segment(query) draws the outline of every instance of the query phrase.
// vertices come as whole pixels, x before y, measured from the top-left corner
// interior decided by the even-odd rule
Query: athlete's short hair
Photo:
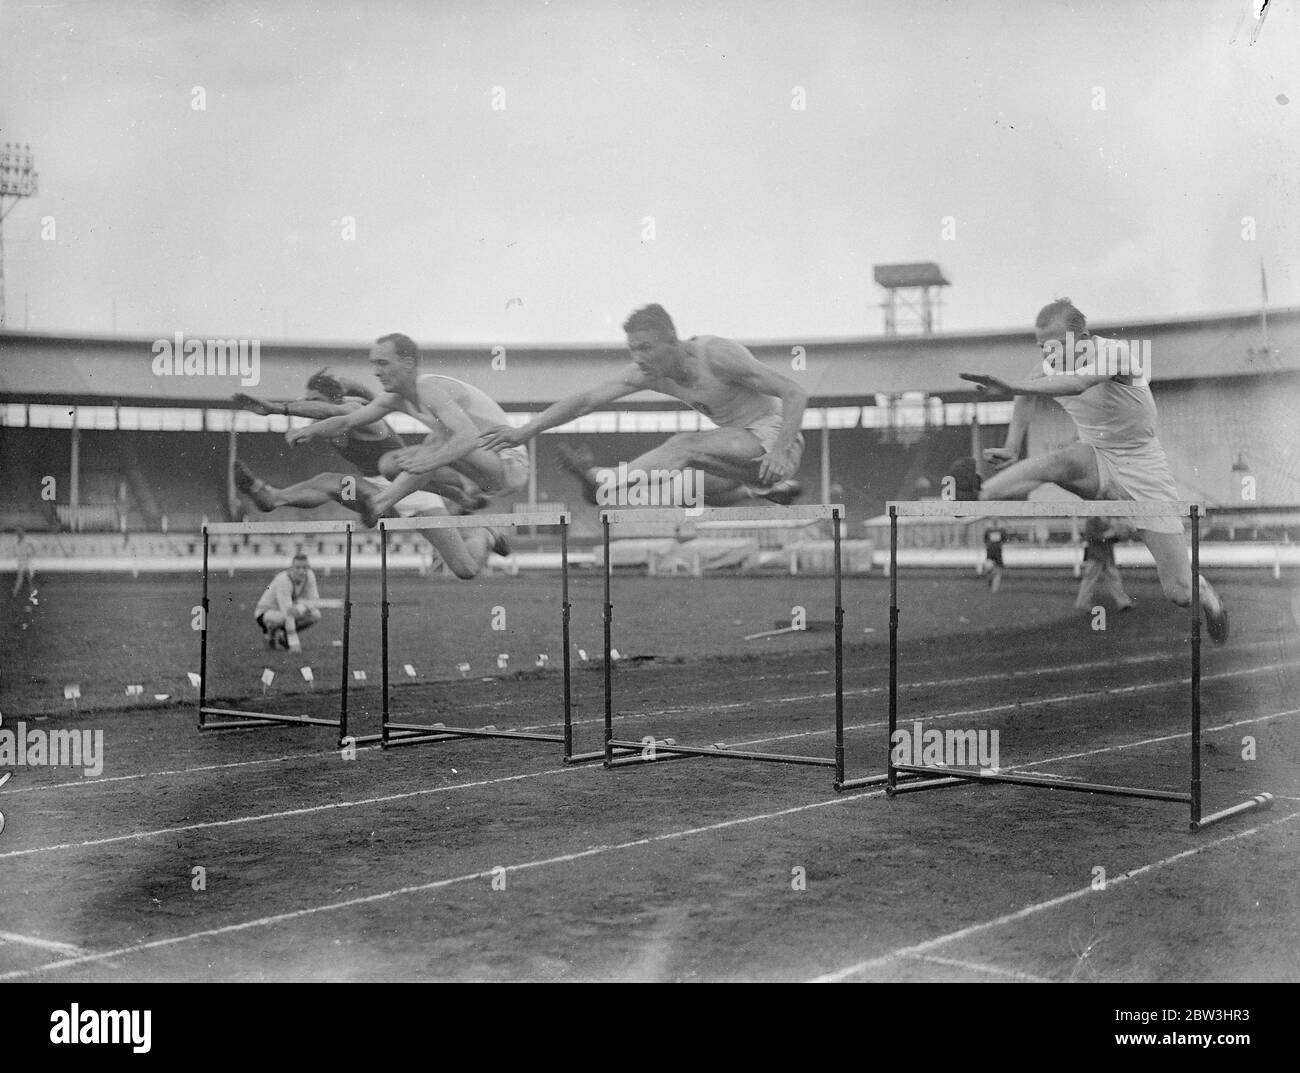
[[[329,372],[327,368],[323,368],[310,377],[306,385],[308,390],[319,392],[332,402],[340,402],[344,396],[344,391],[341,384],[335,376]]]
[[[1087,330],[1087,320],[1084,314],[1075,306],[1069,297],[1063,297],[1055,300],[1042,308],[1037,315],[1035,323],[1036,328],[1044,328],[1056,318],[1062,315],[1065,319],[1065,325],[1068,331],[1079,334]]]
[[[292,564],[296,564],[300,561],[306,563],[310,562],[306,553],[302,552],[297,552],[292,559]]]
[[[390,333],[378,338],[376,342],[380,344],[392,343],[398,356],[410,358],[418,363],[420,359],[420,351],[415,342],[407,335],[400,333]]]
[[[670,341],[677,341],[676,329],[670,316],[662,306],[656,303],[652,303],[634,311],[623,324],[623,330],[629,334],[636,331],[654,331]]]

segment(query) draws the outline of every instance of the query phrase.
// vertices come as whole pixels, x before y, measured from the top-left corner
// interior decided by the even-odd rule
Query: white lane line
[[[335,902],[186,934],[127,946],[0,974],[0,981],[30,976],[67,967],[116,959],[142,952],[277,924],[319,914],[381,902],[408,895],[424,893],[467,882],[489,880],[497,873],[495,868]],[[584,850],[502,867],[509,873],[568,863],[601,854],[631,849],[782,817],[870,797],[882,796],[883,791],[870,791],[865,793],[845,795],[767,813],[736,818],[703,826],[665,833],[607,846],[596,846]]]
[[[460,883],[491,878],[496,872],[492,869],[346,900],[169,938],[134,945],[96,954],[83,955],[75,959],[0,974],[0,980],[19,978],[71,965],[108,960],[134,953],[292,920],[307,916],[386,900],[405,895],[427,892]],[[519,864],[503,866],[506,872],[521,871],[559,863],[566,863],[601,854],[650,845],[796,814],[829,806],[885,796],[882,789],[848,794],[785,809],[642,838],[609,846],[598,846],[576,852]],[[564,771],[595,770],[589,766],[584,768],[567,768],[454,787],[437,788],[451,789],[509,781]],[[940,945],[937,939],[929,943],[895,952],[899,956],[927,953],[932,945]],[[1140,874],[1154,866],[1144,866],[1109,882],[1117,883]],[[1041,906],[1061,903],[1090,892],[1090,887]],[[194,826],[216,826],[271,817],[249,817],[241,819]],[[942,938],[947,941],[984,928],[990,923]],[[116,841],[149,836],[145,834],[123,836],[105,841]],[[1206,848],[1241,836],[1235,835],[1201,847]],[[319,811],[333,806],[323,806],[315,809],[295,810],[296,813]],[[376,800],[391,800],[414,795],[404,794]],[[1172,862],[1189,854],[1183,853],[1167,859]],[[1300,816],[1299,811],[1276,823]],[[41,850],[28,850],[21,853],[41,852]],[[1017,919],[1014,914],[1004,919]],[[1245,833],[1254,833],[1262,827]]]
[[[476,788],[577,771],[597,769],[595,765],[576,765],[489,779],[458,783],[345,802],[335,802],[301,808],[107,837],[98,839],[26,848],[0,853],[0,860],[66,849],[81,849],[166,835],[306,815],[338,809],[385,803],[450,791]],[[1163,737],[1113,745],[1017,765],[1021,768],[1090,756],[1190,736],[1190,731]],[[1012,704],[994,707],[926,716],[931,721],[1004,710],[1020,706]],[[1296,714],[1297,709],[1285,711],[1206,729],[1205,733]],[[833,731],[809,731],[746,742],[729,744],[729,748],[829,733]],[[847,731],[886,724],[874,723],[846,727]],[[1053,699],[1061,701],[1096,694],[1076,694]],[[1225,673],[1222,677],[1255,672],[1257,669]],[[1033,703],[1050,703],[1046,700]]]
[[[957,930],[914,945],[900,948],[814,978],[811,982],[839,982],[868,971],[882,967],[897,959],[925,955],[938,948],[1004,925],[1022,920],[1098,892],[1089,885],[1057,897],[1025,907],[1015,912]],[[1300,817],[1298,811],[1267,823],[1225,836],[1129,871],[1106,881],[1106,892],[1146,874],[1240,839],[1247,838]]]
[[[340,750],[336,748],[331,750],[285,755],[274,757],[157,771],[141,772],[115,776],[73,779],[36,786],[20,786],[0,791],[0,796],[11,794],[56,790],[70,787],[91,786],[150,778],[166,777],[213,772],[244,767],[283,763],[291,760],[324,757],[338,757]],[[358,751],[380,747],[376,744],[357,746]]]
[[[926,954],[910,954],[901,956],[906,959],[918,961],[955,968],[959,968],[967,971],[1004,977],[1022,982],[1049,983],[1053,981],[1029,973],[1007,969],[998,966]]]
[[[1031,767],[1094,755],[1117,750],[1190,738],[1190,730],[1178,733],[1109,746],[1078,753],[1066,754],[1056,757],[1010,765],[1005,770],[1012,770]],[[1233,722],[1202,728],[1202,733],[1207,734],[1268,721],[1279,718],[1300,714],[1300,707],[1263,716],[1247,718]]]
[[[1167,679],[1131,686],[1092,690],[1046,698],[1034,698],[988,707],[932,714],[923,714],[918,718],[923,722],[982,715],[1091,698],[1096,699],[1117,694],[1138,692],[1190,684],[1190,678]],[[727,742],[727,748],[739,748],[766,743],[833,734],[834,728],[798,732],[737,742]],[[1276,664],[1225,672],[1210,676],[1202,676],[1202,683],[1267,672],[1276,668]],[[887,719],[864,723],[845,725],[845,732],[888,726]],[[918,717],[899,717],[899,726],[916,721]],[[833,697],[833,693],[824,696]]]
[[[320,805],[213,821],[209,821],[87,840],[18,849],[0,853],[0,860],[27,856],[59,850],[88,848],[187,832],[232,826],[377,804],[384,804],[428,795],[509,783],[551,775],[594,770],[591,765],[575,765],[557,769],[550,769],[470,782],[458,783],[351,801],[332,802]]]
[[[82,950],[74,945],[0,930],[0,943],[11,943],[27,945],[48,951],[74,956],[83,954]]]
[[[333,758],[340,751],[336,748],[304,753],[159,771],[140,772],[116,776],[69,780],[33,786],[17,786],[0,791],[0,796],[106,784],[150,778],[173,777],[280,763],[298,759]],[[1128,657],[1115,661],[1101,661],[1027,669],[1000,674],[987,674],[948,679],[935,679],[901,684],[899,689],[910,689],[962,685],[981,682],[1145,663],[1182,658],[1180,653]],[[753,702],[707,707],[678,706],[614,715],[617,721],[687,713],[701,713],[751,707],[761,703],[770,706],[834,697],[834,692],[778,698],[765,698]],[[887,692],[886,685],[845,691],[845,698]],[[782,737],[757,739],[736,745],[753,744],[827,733],[827,731],[814,731]],[[564,725],[559,720],[517,728],[526,732],[540,731]],[[571,721],[574,727],[603,724],[603,717]],[[503,701],[469,707],[493,710],[512,702]],[[845,730],[866,729],[886,724],[879,722],[853,725]],[[1233,650],[1268,646],[1274,642],[1256,642]],[[1002,709],[988,709],[955,713],[951,715],[979,714]],[[357,746],[359,751],[378,749],[378,744]],[[821,674],[830,672],[799,672],[789,677],[812,673]],[[402,721],[406,717],[396,713],[393,721]],[[1090,694],[1071,695],[1068,699],[1076,699]],[[952,716],[943,715],[926,718],[948,718]],[[1202,679],[1208,681],[1220,676],[1209,676]],[[1191,679],[1180,679],[1185,685]]]

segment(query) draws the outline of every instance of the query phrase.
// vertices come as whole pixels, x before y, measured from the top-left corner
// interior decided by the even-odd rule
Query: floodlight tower
[[[5,325],[5,299],[3,221],[22,198],[33,196],[38,190],[38,175],[34,169],[34,161],[30,145],[19,146],[5,143],[0,151],[0,328]],[[12,203],[5,207],[5,198],[13,198]]]
[[[885,335],[895,335],[918,331],[922,334],[931,334],[938,326],[941,288],[950,285],[940,267],[933,262],[874,265],[874,280],[886,291],[882,305],[885,315]]]

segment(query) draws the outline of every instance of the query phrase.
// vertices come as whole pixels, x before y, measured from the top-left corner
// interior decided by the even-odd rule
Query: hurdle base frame
[[[1201,610],[1199,595],[1200,559],[1200,519],[1205,513],[1205,505],[1195,502],[1075,501],[985,500],[888,501],[887,510],[890,521],[890,649],[889,755],[886,796],[966,784],[971,782],[1011,784],[1036,788],[1186,804],[1190,809],[1189,830],[1193,833],[1243,813],[1270,808],[1275,798],[1267,791],[1207,815],[1202,813],[1201,712],[1200,694]],[[899,623],[897,542],[899,517],[991,518],[996,517],[1171,517],[1185,515],[1190,520],[1192,585],[1198,589],[1190,602],[1191,617],[1190,778],[1187,792],[1069,780],[1004,771],[978,770],[894,763],[893,745],[898,718],[897,648]],[[913,780],[899,786],[899,773]]]

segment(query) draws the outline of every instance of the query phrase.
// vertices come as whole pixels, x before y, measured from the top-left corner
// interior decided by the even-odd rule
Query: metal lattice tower
[[[884,311],[884,334],[892,335],[915,333],[930,334],[938,328],[940,305],[940,288],[950,285],[939,266],[931,262],[881,265],[873,266],[874,280],[887,292],[881,304]]]
[[[38,191],[38,175],[34,169],[34,161],[30,145],[19,146],[6,143],[0,150],[0,328],[5,324],[5,298],[3,221],[22,198],[33,196]],[[6,207],[5,198],[13,198],[12,202]]]

